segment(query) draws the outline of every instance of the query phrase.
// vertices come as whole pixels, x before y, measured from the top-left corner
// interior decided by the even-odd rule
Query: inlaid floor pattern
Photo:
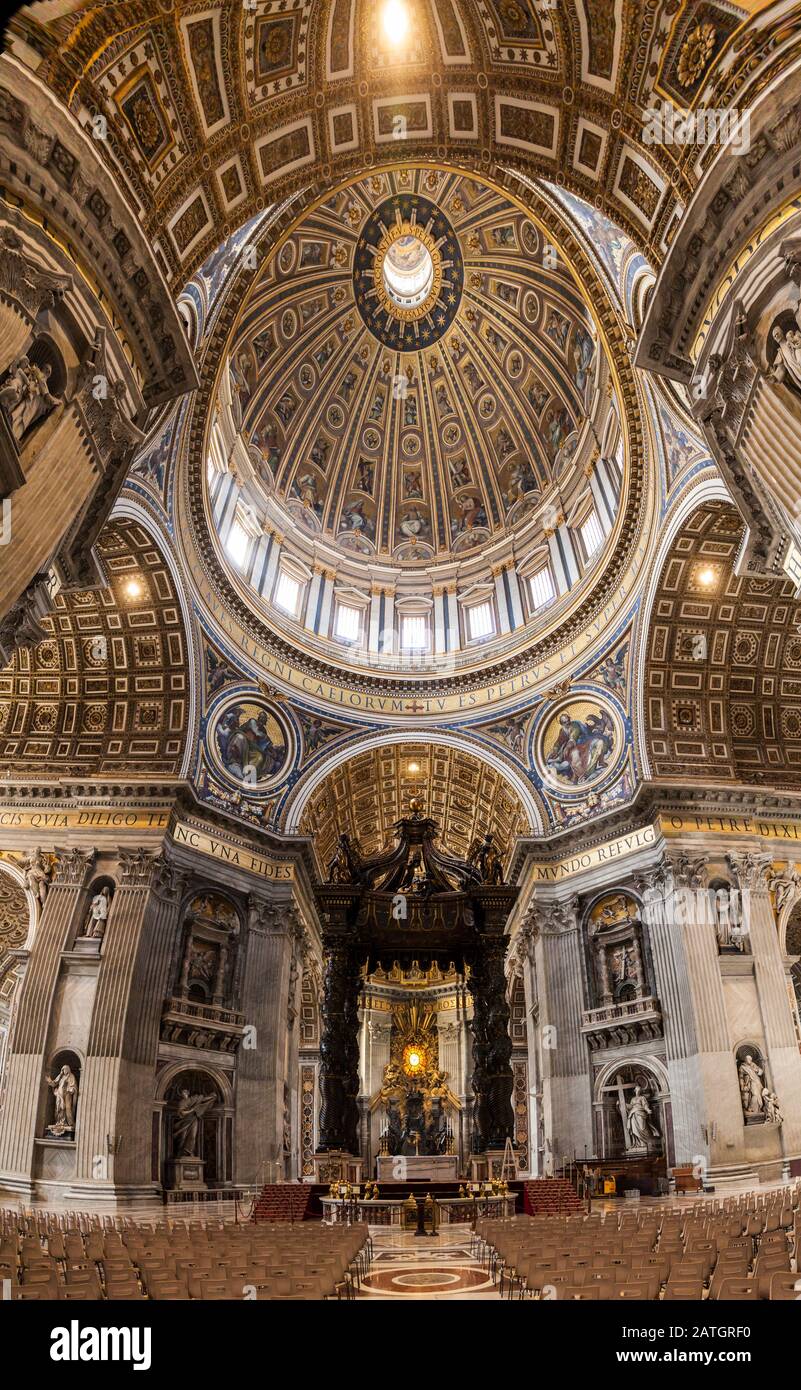
[[[445,1228],[435,1237],[418,1238],[411,1232],[392,1231],[382,1227],[372,1227],[371,1233],[373,1240],[374,1256],[369,1274],[363,1280],[358,1297],[389,1301],[400,1298],[421,1300],[442,1299],[470,1300],[477,1299],[499,1299],[499,1294],[488,1273],[471,1254],[469,1232],[452,1232]]]

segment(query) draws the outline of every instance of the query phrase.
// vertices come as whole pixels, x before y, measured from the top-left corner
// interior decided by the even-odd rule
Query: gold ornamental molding
[[[373,268],[373,278],[375,291],[384,312],[402,322],[413,322],[427,315],[439,297],[442,286],[442,257],[436,240],[426,229],[415,222],[398,221],[385,231],[378,245]],[[425,248],[431,258],[432,276],[426,296],[417,304],[406,306],[400,305],[388,292],[384,276],[385,258],[399,240],[412,237]]]

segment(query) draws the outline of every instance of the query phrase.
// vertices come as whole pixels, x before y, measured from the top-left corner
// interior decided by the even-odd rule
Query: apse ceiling
[[[465,857],[475,837],[491,831],[504,854],[512,848],[516,836],[530,829],[522,804],[503,776],[491,765],[466,752],[442,746],[408,742],[361,753],[332,770],[313,793],[301,819],[300,831],[313,836],[320,863],[323,869],[333,855],[337,837],[342,831],[357,839],[364,854],[371,854],[393,841],[393,823],[408,813],[412,796],[421,799],[425,810],[441,826],[439,843],[458,856]]]
[[[762,782],[777,788],[799,788],[801,776],[801,603],[793,601],[793,582],[735,576],[733,566],[742,542],[743,522],[732,506],[712,501],[694,513],[676,537],[664,565],[651,615],[644,692],[645,731],[653,776],[684,780],[695,772],[708,784],[710,780]]]
[[[324,536],[352,554],[415,561],[463,553],[518,525],[568,470],[596,383],[598,339],[571,274],[543,234],[501,194],[462,175],[434,168],[374,174],[335,193],[304,221],[264,266],[243,311],[228,363],[235,421],[249,443],[262,503],[274,495],[307,534]]]
[[[48,637],[34,647],[21,649],[0,676],[0,760],[3,775],[48,776],[129,773],[179,775],[188,725],[190,694],[186,641],[179,599],[167,565],[149,533],[136,523],[119,518],[105,528],[95,549],[109,579],[108,588],[57,594],[52,615],[41,620]]]
[[[743,27],[769,0],[558,0],[404,0],[409,25],[404,37],[388,35],[376,0],[215,0],[205,5],[50,0],[23,8],[11,23],[22,61],[37,69],[42,81],[87,127],[97,113],[107,122],[99,152],[127,188],[169,281],[182,284],[221,240],[264,206],[306,189],[315,189],[389,156],[404,161],[452,151],[489,174],[504,166],[561,182],[610,214],[658,265],[713,145],[700,160],[691,144],[644,139],[643,112],[663,101],[682,110],[697,104],[728,107],[756,84],[764,85],[770,63],[789,59],[794,35],[771,47],[756,26]]]

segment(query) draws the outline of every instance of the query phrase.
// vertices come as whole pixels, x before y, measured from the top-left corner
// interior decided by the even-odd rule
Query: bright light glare
[[[712,568],[707,567],[699,572],[698,579],[701,584],[708,586],[714,583],[716,577],[715,572]]]
[[[130,598],[134,599],[140,597],[142,592],[142,587],[140,582],[134,579],[132,579],[127,582],[125,589],[126,595]]]
[[[382,22],[385,36],[390,43],[394,45],[402,43],[408,33],[409,25],[409,17],[407,9],[401,0],[386,0],[383,11]]]
[[[409,1064],[412,1069],[416,1069],[420,1063],[420,1057],[418,1053],[413,1051],[409,1055]]]
[[[408,772],[411,774],[415,774],[419,772],[420,768],[419,764],[415,761],[411,761],[408,765]]]

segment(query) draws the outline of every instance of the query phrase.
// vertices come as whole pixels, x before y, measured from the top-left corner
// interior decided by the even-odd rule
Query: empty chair
[[[767,1297],[772,1301],[781,1300],[781,1301],[798,1300],[801,1296],[801,1274],[781,1271],[776,1271],[771,1274]]]
[[[717,1298],[722,1301],[748,1301],[757,1300],[759,1296],[757,1279],[731,1277],[723,1280],[717,1290]]]
[[[702,1279],[683,1279],[678,1277],[669,1281],[666,1286],[664,1296],[665,1301],[699,1301],[703,1299],[704,1286]]]

